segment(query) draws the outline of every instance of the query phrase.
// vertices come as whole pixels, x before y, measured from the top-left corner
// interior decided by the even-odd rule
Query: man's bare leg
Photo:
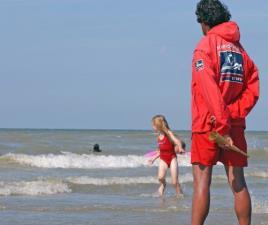
[[[192,202],[192,220],[191,224],[194,225],[203,225],[206,218],[209,212],[210,202],[210,188],[212,172],[212,166],[204,166],[196,164],[195,163],[192,167],[193,171],[194,185],[194,190]]]
[[[229,184],[232,191],[234,195],[234,207],[239,223],[239,225],[250,225],[251,223],[251,209],[252,211],[251,204],[251,200],[246,183],[244,176],[244,171],[242,167],[237,167],[225,166],[225,168],[228,179]]]

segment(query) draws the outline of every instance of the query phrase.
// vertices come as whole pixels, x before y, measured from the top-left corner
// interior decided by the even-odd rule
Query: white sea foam
[[[126,155],[122,156],[108,155],[95,155],[81,154],[83,155],[67,152],[62,152],[62,154],[55,155],[55,154],[30,155],[22,154],[14,154],[10,153],[2,156],[0,158],[10,160],[19,164],[24,165],[43,168],[72,168],[95,169],[118,168],[132,168],[143,167],[148,165],[146,157],[135,155]],[[179,156],[178,161],[180,166],[190,166],[190,160],[189,156]],[[153,166],[157,166],[156,162]]]
[[[268,178],[268,172],[262,171],[254,171],[256,172],[247,173],[246,176],[248,176],[260,178]]]
[[[68,193],[72,192],[71,188],[70,188],[72,184],[77,185],[111,186],[115,185],[130,186],[141,185],[158,184],[157,176],[126,177],[106,177],[100,178],[85,176],[78,176],[76,177],[68,177],[62,180],[55,178],[45,178],[39,179],[35,181],[16,181],[8,182],[4,181],[0,182],[0,196],[19,195],[47,195],[64,193]],[[254,211],[256,213],[268,213],[268,203],[264,201],[258,201],[255,199],[253,199]],[[191,183],[193,180],[192,174],[190,173],[179,174],[179,180],[181,184],[187,183]],[[227,178],[223,175],[214,175],[213,178],[215,181],[213,182],[221,182]],[[166,182],[171,183],[170,177],[168,177]]]
[[[121,185],[127,185],[146,184],[158,184],[158,180],[157,177],[150,176],[138,177],[115,177],[99,178],[95,178],[86,176],[83,176],[79,177],[70,177],[66,179],[69,182],[74,184],[83,185],[93,185],[100,186]],[[192,182],[192,177],[191,173],[187,173],[180,176],[180,182],[183,183]],[[171,182],[171,178],[167,178],[167,182]]]
[[[67,181],[74,184],[81,184],[86,185],[84,184],[91,185],[101,186],[120,185],[126,185],[145,184],[154,184],[158,183],[158,182],[157,178],[152,176],[144,177],[115,177],[99,178],[95,178],[84,176],[80,176],[82,177],[71,177],[67,178]]]
[[[70,193],[71,191],[67,184],[57,180],[39,180],[35,181],[28,181],[8,182],[0,182],[0,195],[4,196],[15,195],[29,195],[33,196],[38,195],[49,195],[63,193]]]
[[[25,165],[44,168],[83,168],[87,169],[98,168],[98,169],[103,168],[128,168],[145,166],[146,162],[143,157],[133,155],[123,156],[102,156],[90,155],[82,154],[82,155],[71,153],[65,153],[56,155],[55,154],[39,155],[14,154],[8,154],[1,157],[5,157],[20,164]]]
[[[158,182],[157,176],[153,176],[133,177],[108,177],[100,178],[84,176],[81,176],[77,177],[70,177],[66,178],[67,182],[79,185],[91,185],[100,186],[121,185],[129,185],[148,184],[157,184]],[[181,183],[185,183],[192,182],[193,178],[191,173],[186,173],[184,174],[180,174],[179,177],[179,182]],[[218,183],[227,182],[227,180],[226,175],[213,175],[213,178],[214,182]],[[166,182],[170,183],[171,181],[170,177],[168,177]],[[261,173],[256,175],[261,176]],[[262,176],[266,176],[268,174],[266,174]],[[251,176],[253,176],[252,173]]]
[[[245,173],[245,176],[248,177],[264,178],[268,178],[268,172],[262,171],[257,171],[253,172]],[[213,179],[227,181],[227,179],[226,175],[213,175]]]
[[[71,184],[80,185],[110,186],[115,185],[123,185],[125,186],[130,185],[153,184],[157,184],[158,182],[157,178],[152,176],[142,177],[116,177],[98,178],[83,176],[79,177],[69,177],[63,180],[55,178],[44,178],[32,181],[4,181],[0,182],[0,196],[21,195],[28,195],[32,196],[43,195],[48,195],[66,193],[71,193],[72,191],[70,187]],[[191,182],[192,178],[190,173],[186,173],[179,178],[181,183]],[[170,177],[166,181],[171,182]]]
[[[266,200],[262,200],[255,198],[257,197],[252,196],[252,209],[253,213],[258,214],[262,214],[266,213],[264,214],[268,213],[268,201]]]

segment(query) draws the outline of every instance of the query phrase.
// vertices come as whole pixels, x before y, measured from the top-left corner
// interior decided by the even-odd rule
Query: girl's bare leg
[[[175,158],[173,158],[171,162],[170,168],[171,176],[171,180],[172,184],[174,187],[176,191],[176,196],[179,197],[183,195],[183,194],[180,183],[179,184],[178,175],[178,168],[177,159]]]
[[[158,179],[160,183],[160,186],[158,190],[160,196],[163,196],[165,190],[166,184],[166,179],[165,179],[168,167],[166,163],[162,160],[160,158],[159,166],[158,175]]]

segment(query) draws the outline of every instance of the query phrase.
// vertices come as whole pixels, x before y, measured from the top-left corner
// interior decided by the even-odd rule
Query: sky
[[[189,130],[191,126],[190,99],[191,63],[193,50],[202,36],[200,26],[197,22],[194,14],[197,1],[191,0],[134,0],[9,0],[0,0],[0,127],[6,128],[115,129],[151,129],[151,118],[156,114],[165,114],[172,129]],[[225,0],[232,14],[232,19],[239,24],[241,32],[241,42],[260,70],[261,97],[257,105],[248,117],[247,128],[251,130],[267,130],[268,96],[267,38],[268,34],[268,1],[263,0],[253,1],[239,1]]]

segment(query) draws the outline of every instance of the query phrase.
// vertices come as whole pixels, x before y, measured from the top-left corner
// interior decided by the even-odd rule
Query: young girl
[[[166,184],[166,179],[165,179],[168,168],[170,168],[172,184],[176,190],[176,196],[179,197],[183,195],[181,187],[178,180],[178,167],[176,153],[181,154],[185,152],[184,148],[185,144],[180,140],[176,137],[170,129],[167,121],[164,116],[160,115],[155,115],[152,120],[152,126],[154,131],[158,132],[157,143],[158,141],[158,153],[151,159],[149,161],[150,164],[153,164],[156,159],[160,156],[159,168],[158,173],[158,177],[160,184],[158,191],[160,196],[163,196],[165,190]]]

